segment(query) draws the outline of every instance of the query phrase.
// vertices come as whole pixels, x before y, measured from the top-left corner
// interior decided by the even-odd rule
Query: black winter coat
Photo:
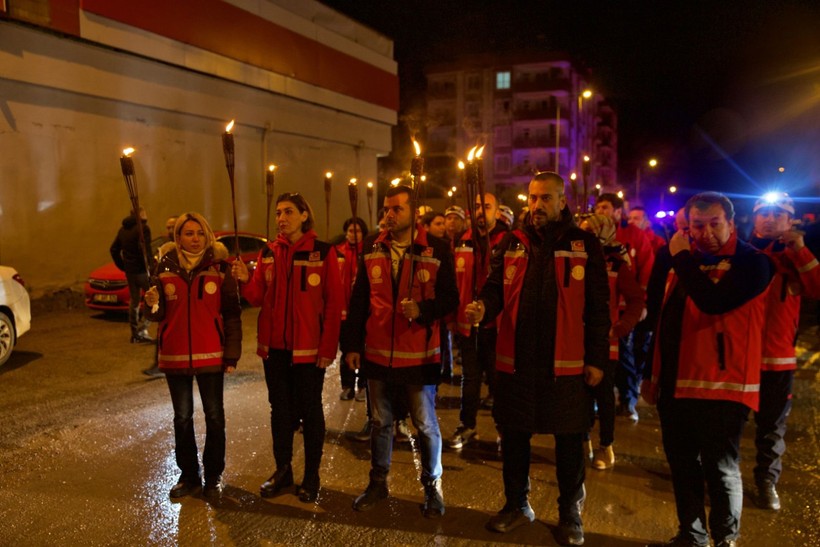
[[[123,219],[121,227],[110,248],[110,255],[118,268],[129,274],[147,273],[145,261],[140,243],[136,217],[132,215]],[[151,234],[147,222],[142,222],[145,246],[150,246]],[[148,259],[150,263],[152,259],[149,255]],[[147,253],[150,255],[150,248]],[[149,263],[149,268],[153,266]]]
[[[531,432],[564,434],[586,432],[592,424],[593,408],[591,393],[582,375],[555,377],[554,364],[558,290],[556,285],[554,251],[571,249],[571,241],[583,240],[588,257],[585,273],[585,298],[584,325],[585,363],[603,369],[607,366],[608,358],[610,320],[609,313],[609,286],[604,256],[600,243],[595,236],[576,227],[568,210],[564,209],[560,221],[549,223],[543,232],[526,223],[523,230],[531,241],[530,255],[519,302],[519,321],[515,336],[516,352],[515,374],[497,371],[493,411],[497,425]],[[503,300],[504,251],[518,242],[511,232],[497,247],[492,260],[492,270],[480,296],[486,307],[485,322],[502,313]]]

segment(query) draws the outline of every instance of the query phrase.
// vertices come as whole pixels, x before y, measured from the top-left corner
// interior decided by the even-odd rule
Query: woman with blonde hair
[[[158,367],[165,374],[173,405],[176,461],[182,473],[177,484],[170,490],[170,497],[179,498],[195,493],[202,487],[193,419],[193,383],[196,378],[206,422],[206,438],[203,457],[206,497],[220,498],[224,485],[222,476],[225,466],[225,419],[223,401],[224,373],[234,371],[241,353],[241,310],[236,282],[232,276],[226,247],[216,241],[207,220],[199,213],[189,212],[178,217],[174,229],[174,240],[162,245],[156,273],[158,284],[147,291],[144,298],[151,320],[160,322],[158,330]]]

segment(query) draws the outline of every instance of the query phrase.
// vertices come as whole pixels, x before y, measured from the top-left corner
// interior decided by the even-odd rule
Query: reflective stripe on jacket
[[[582,245],[579,250],[554,250],[555,272],[558,292],[554,363],[555,376],[579,375],[583,373],[585,346],[584,342],[585,270],[588,256]],[[508,246],[504,254],[503,311],[498,318],[498,335],[496,351],[496,369],[503,372],[513,373],[515,362],[515,339],[518,317],[519,300],[528,263],[530,241],[524,232],[516,229],[511,235],[517,240],[517,244]]]

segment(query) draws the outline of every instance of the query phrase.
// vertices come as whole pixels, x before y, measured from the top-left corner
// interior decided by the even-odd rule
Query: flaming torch
[[[329,171],[325,172],[324,185],[325,198],[326,210],[326,239],[329,239],[330,221],[330,211],[331,189],[331,185],[333,173]]]
[[[354,255],[356,264],[358,264],[358,234],[357,230],[358,226],[357,214],[358,204],[358,195],[357,178],[351,178],[348,187],[348,193],[351,211],[352,221],[352,225],[354,228]]]
[[[371,225],[373,224],[373,219],[372,210],[374,194],[374,185],[372,181],[367,183],[367,188],[366,192],[368,209],[368,224]]]
[[[138,193],[138,189],[133,159],[130,156],[136,151],[131,146],[123,150],[123,154],[120,158],[121,168],[129,196],[132,208],[136,217],[139,244],[147,274],[150,276],[150,271],[149,262],[143,227],[143,222],[141,217]]]
[[[416,220],[416,212],[419,205],[419,192],[421,187],[423,176],[424,159],[421,155],[421,147],[417,141],[413,138],[413,144],[415,151],[415,156],[412,158],[410,171],[413,188],[413,203],[411,207],[411,233],[410,244],[405,254],[409,253],[409,260],[410,274],[408,277],[408,289],[407,298],[411,298],[414,273],[414,256],[412,252],[415,238]]]
[[[234,120],[231,120],[222,136],[223,151],[230,184],[233,216],[235,247],[235,253],[237,258],[239,258],[239,244],[235,192],[234,161],[234,135],[230,132],[234,126]]]
[[[275,177],[274,172],[276,168],[275,164],[270,164],[266,176],[266,196],[267,200],[266,219],[266,239],[270,240],[270,212],[272,201],[274,194]]]

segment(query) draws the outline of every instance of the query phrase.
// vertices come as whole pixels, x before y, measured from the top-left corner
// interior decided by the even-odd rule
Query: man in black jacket
[[[139,226],[143,228],[144,244],[149,246],[151,239],[151,233],[147,223],[147,215],[144,208],[140,207],[140,217],[139,222],[133,211],[129,216],[124,219],[115,239],[110,248],[110,254],[117,267],[125,273],[128,284],[130,297],[129,310],[129,321],[131,329],[131,343],[153,342],[147,332],[149,321],[141,316],[140,304],[142,291],[149,290],[149,276],[146,267],[148,254],[142,245],[139,235]]]
[[[566,203],[563,180],[557,173],[543,172],[535,175],[529,186],[529,211],[521,229],[510,232],[498,246],[492,260],[491,273],[476,302],[467,306],[468,319],[474,322],[494,320],[500,313],[496,366],[496,387],[493,414],[502,438],[503,474],[506,503],[503,509],[487,523],[492,531],[506,532],[533,520],[535,516],[528,500],[529,489],[530,441],[534,433],[555,434],[557,476],[559,489],[559,522],[556,540],[563,545],[582,545],[584,540],[581,513],[584,501],[585,460],[583,438],[592,421],[592,399],[588,387],[600,383],[608,359],[609,307],[609,287],[603,252],[597,238],[575,226]]]

